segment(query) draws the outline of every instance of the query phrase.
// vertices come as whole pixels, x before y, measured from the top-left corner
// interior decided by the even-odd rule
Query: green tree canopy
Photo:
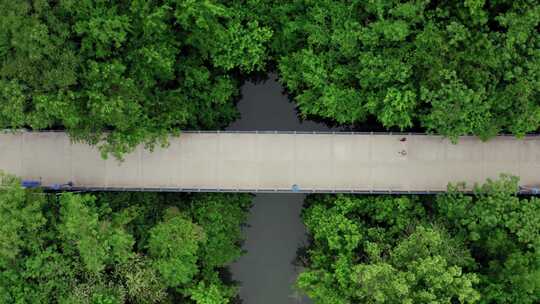
[[[452,186],[448,194],[437,198],[436,207],[441,217],[453,230],[458,237],[470,248],[477,262],[477,271],[482,278],[480,287],[484,298],[482,303],[535,303],[540,301],[540,233],[540,199],[536,198],[526,199],[521,199],[514,194],[518,191],[517,178],[507,176],[498,181],[490,181],[476,189],[473,196],[468,196],[458,191],[460,186]]]
[[[457,140],[458,135],[473,134],[485,139],[501,132],[509,132],[519,136],[539,130],[540,122],[540,5],[537,0],[457,1],[404,0],[365,1],[309,0],[276,1],[254,0],[116,0],[112,1],[76,0],[0,0],[0,128],[65,128],[74,139],[100,145],[102,151],[120,156],[142,142],[151,147],[158,143],[165,144],[168,135],[177,134],[182,128],[215,129],[225,126],[238,115],[232,101],[237,96],[240,76],[276,65],[282,83],[294,97],[302,115],[320,117],[344,124],[362,123],[374,117],[386,128],[401,129],[419,127]]]
[[[270,28],[259,26],[256,20],[248,19],[242,8],[227,1],[200,1],[182,0],[148,1],[144,0],[124,1],[63,0],[59,1],[37,0],[12,1],[0,0],[0,39],[0,127],[44,129],[63,126],[75,139],[101,145],[103,152],[120,155],[131,150],[139,143],[152,144],[165,141],[167,135],[177,133],[182,128],[219,128],[233,120],[237,114],[231,99],[237,94],[238,81],[232,75],[237,71],[249,72],[263,68],[267,56],[266,43],[272,35]]]
[[[536,198],[526,199],[517,196],[517,178],[504,176],[500,180],[490,181],[476,188],[474,194],[465,194],[461,191],[461,185],[450,186],[448,193],[433,197],[402,196],[398,197],[337,195],[311,196],[302,216],[313,240],[307,252],[306,270],[298,276],[297,286],[311,297],[315,303],[449,303],[515,303],[532,304],[540,301],[540,266],[538,253],[540,249],[540,221],[539,216],[540,201]]]
[[[308,253],[309,261],[306,271],[300,274],[297,284],[303,290],[317,303],[453,303],[457,300],[461,303],[475,303],[480,296],[473,287],[478,281],[477,275],[464,273],[462,268],[471,263],[471,258],[448,233],[438,227],[431,227],[425,222],[426,212],[417,199],[381,197],[358,198],[340,195],[313,198],[308,209],[304,213],[305,224],[313,236],[314,242]]]
[[[224,282],[221,275],[225,268],[242,254],[239,245],[241,240],[240,227],[245,221],[251,198],[247,195],[218,194],[204,195],[163,195],[147,193],[111,193],[92,195],[66,193],[50,194],[22,188],[18,179],[12,176],[0,174],[0,303],[114,304],[189,303],[207,304],[228,303],[237,295],[237,288],[229,282]]]
[[[266,20],[277,27],[273,50],[276,54],[282,83],[292,92],[302,114],[326,118],[345,124],[364,122],[370,116],[375,116],[384,127],[403,129],[416,126],[456,139],[458,135],[474,134],[486,138],[501,132],[510,132],[519,136],[537,130],[540,125],[540,4],[535,0],[501,1],[462,1],[396,0],[374,1],[295,0],[282,2],[276,7],[269,7],[277,21]]]

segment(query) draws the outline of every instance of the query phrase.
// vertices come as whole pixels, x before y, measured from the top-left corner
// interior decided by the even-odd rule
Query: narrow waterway
[[[324,124],[308,120],[302,121],[298,118],[294,103],[289,102],[288,98],[284,93],[282,86],[276,80],[275,75],[270,75],[268,79],[260,83],[247,82],[241,89],[242,97],[237,106],[241,116],[240,118],[228,126],[226,130],[245,131],[251,131],[255,130],[264,131],[330,131],[339,129],[332,129]]]
[[[231,269],[234,279],[241,283],[240,294],[244,304],[286,304],[311,303],[307,297],[298,294],[293,287],[299,270],[293,264],[298,249],[306,244],[306,230],[301,220],[300,215],[305,195],[299,194],[257,194],[254,199],[248,222],[248,226],[244,231],[246,239],[244,246],[247,253],[232,265]],[[229,126],[227,130],[249,131],[256,130],[301,131],[326,131],[330,130],[326,125],[310,121],[301,122],[298,118],[295,109],[295,105],[289,102],[278,82],[271,76],[268,80],[256,84],[248,82],[242,88],[242,98],[237,105],[242,117]]]
[[[254,199],[248,223],[249,225],[245,230],[246,241],[243,248],[248,252],[236,262],[232,267],[233,278],[241,283],[240,296],[244,304],[268,304],[311,303],[306,297],[299,294],[294,289],[294,284],[299,270],[293,265],[297,249],[306,243],[305,228],[300,218],[303,201],[305,196],[300,194],[257,194]]]

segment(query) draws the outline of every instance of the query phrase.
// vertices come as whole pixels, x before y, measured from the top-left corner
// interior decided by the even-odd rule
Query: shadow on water
[[[297,264],[297,250],[307,244],[305,228],[300,218],[303,202],[305,195],[299,194],[257,194],[254,199],[248,222],[249,226],[245,231],[244,249],[248,252],[238,260],[231,268],[233,278],[240,283],[240,296],[243,304],[270,304],[281,303],[285,304],[302,303],[311,303],[307,298],[300,295],[293,287],[300,268]]]
[[[297,114],[296,105],[289,100],[283,88],[277,81],[275,75],[271,74],[266,79],[260,75],[256,76],[256,82],[249,81],[242,87],[241,98],[238,103],[237,107],[241,115],[239,119],[229,125],[226,129],[238,131],[251,131],[255,130],[262,131],[337,131],[341,129],[334,127],[328,127],[326,123],[322,121],[318,122],[310,120],[301,121]]]
[[[248,226],[244,230],[246,240],[243,247],[247,253],[231,266],[232,278],[240,283],[240,296],[243,304],[284,304],[311,303],[307,297],[301,296],[294,288],[295,281],[300,269],[297,258],[297,251],[307,245],[306,231],[300,217],[305,195],[304,194],[258,194],[254,196],[253,204],[248,221]],[[241,115],[238,120],[229,125],[227,130],[244,131],[338,131],[338,128],[329,128],[325,123],[306,120],[302,121],[298,118],[295,104],[289,101],[287,96],[273,74],[268,77],[259,76],[247,82],[242,88],[242,95],[237,105]]]

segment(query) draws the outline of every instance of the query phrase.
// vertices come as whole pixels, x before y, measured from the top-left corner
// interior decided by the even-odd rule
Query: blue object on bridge
[[[292,192],[298,193],[300,190],[299,186],[297,184],[293,184],[292,187]]]
[[[65,187],[71,187],[69,188],[73,187],[73,182],[69,181],[71,182],[69,182],[65,184],[53,184],[49,186],[50,189],[55,190],[60,190]]]
[[[41,182],[36,180],[22,180],[21,185],[25,188],[36,188],[41,186]]]
[[[57,184],[54,184],[50,185],[50,188],[53,190],[60,190],[62,186],[63,185]]]

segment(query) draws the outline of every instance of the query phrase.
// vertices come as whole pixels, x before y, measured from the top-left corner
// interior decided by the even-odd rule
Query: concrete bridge
[[[520,176],[522,186],[540,184],[540,136],[531,136],[520,140],[509,136],[499,136],[485,143],[473,137],[462,137],[456,145],[439,136],[404,134],[267,132],[185,132],[179,137],[170,138],[170,146],[164,149],[156,148],[152,153],[139,147],[121,163],[113,158],[103,160],[96,148],[85,144],[71,143],[67,135],[61,132],[0,133],[0,169],[29,180],[41,180],[44,187],[73,182],[74,189],[98,190],[185,191],[294,192],[421,193],[444,191],[449,182],[465,181],[470,185],[483,182],[488,178],[495,178],[504,173]]]

